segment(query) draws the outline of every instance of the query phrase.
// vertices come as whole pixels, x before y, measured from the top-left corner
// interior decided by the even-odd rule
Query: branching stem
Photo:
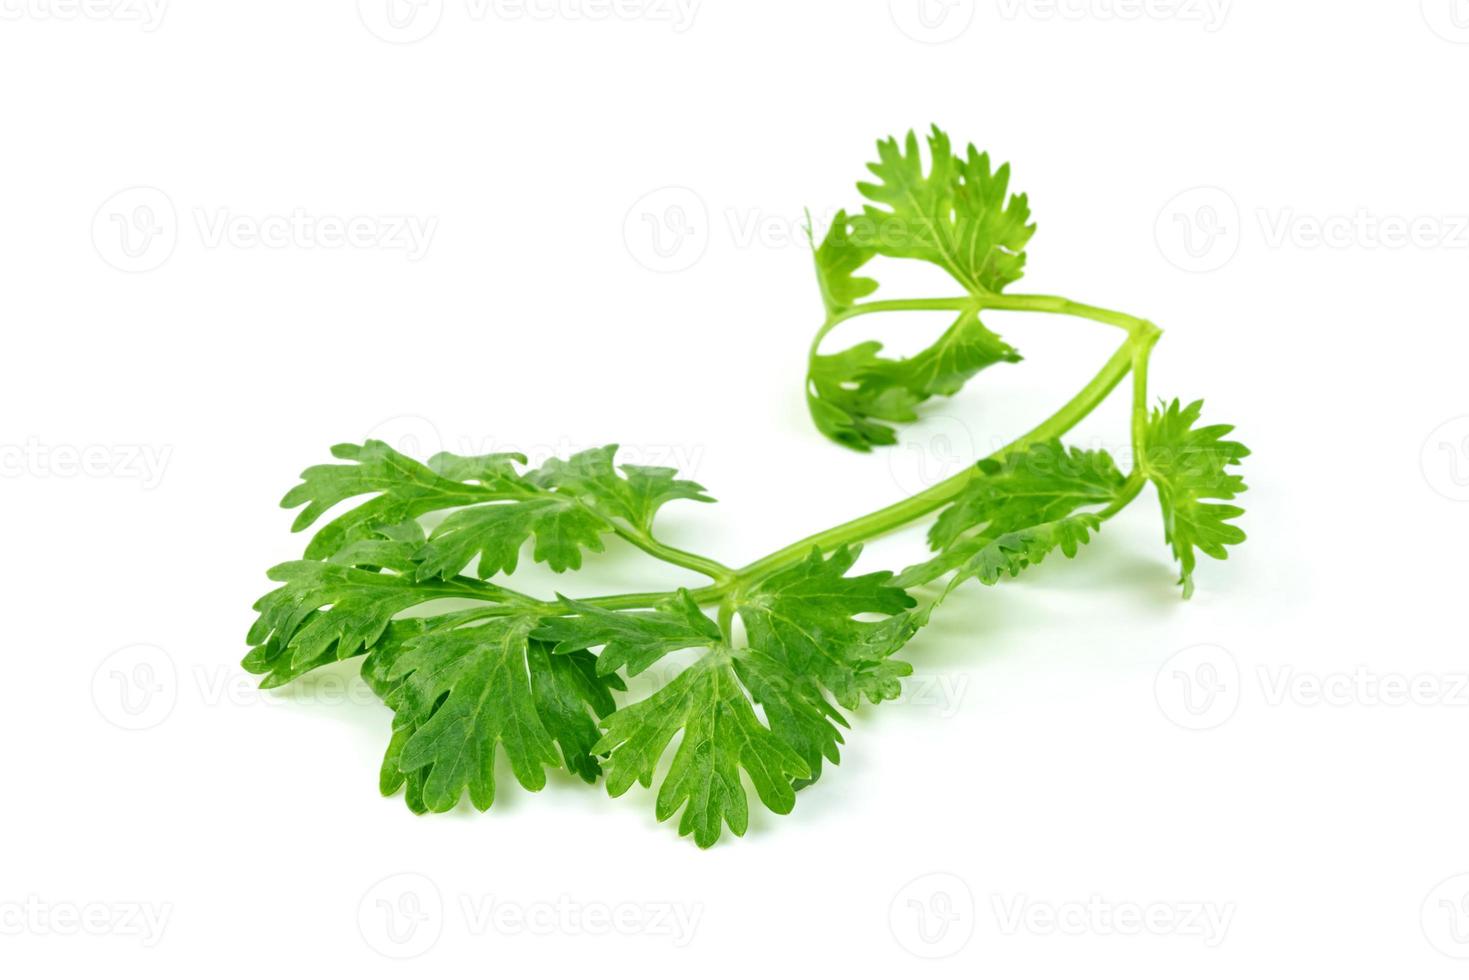
[[[996,462],[1027,447],[1063,436],[1093,412],[1130,373],[1133,378],[1131,436],[1135,467],[1117,500],[1097,514],[1106,520],[1134,500],[1145,484],[1143,461],[1147,424],[1147,371],[1150,352],[1162,333],[1154,324],[1139,317],[1054,296],[987,294],[982,296],[868,302],[830,315],[810,348],[814,355],[825,336],[838,325],[857,316],[887,312],[934,310],[958,312],[992,310],[1026,311],[1079,317],[1126,330],[1128,338],[1097,374],[1060,409],[1027,433],[985,458]],[[619,529],[618,534],[654,557],[708,576],[714,584],[691,592],[699,604],[720,603],[746,586],[816,550],[824,552],[868,541],[903,527],[947,505],[964,490],[976,473],[972,465],[954,476],[895,504],[814,534],[737,569],[657,542],[651,536]],[[610,609],[646,608],[673,597],[667,592],[596,597],[585,601]],[[556,611],[558,603],[545,603],[547,611]]]

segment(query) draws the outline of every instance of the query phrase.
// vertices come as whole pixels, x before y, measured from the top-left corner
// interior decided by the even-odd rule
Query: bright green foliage
[[[267,573],[270,579],[284,584],[254,604],[259,615],[246,640],[254,646],[244,665],[253,672],[267,674],[264,687],[275,687],[315,667],[331,661],[346,659],[368,651],[380,638],[395,615],[436,598],[492,597],[499,591],[489,586],[462,587],[457,585],[416,583],[400,574],[368,571],[327,562],[293,561],[276,566]]]
[[[1035,231],[1026,195],[1008,195],[1009,164],[993,170],[989,156],[970,145],[964,155],[956,154],[947,135],[935,126],[928,137],[929,165],[926,173],[917,137],[911,131],[901,146],[895,138],[878,143],[879,161],[868,166],[878,182],[857,184],[860,192],[873,203],[864,206],[865,225],[859,227],[857,239],[887,257],[921,259],[941,266],[972,294],[1000,292],[1023,275],[1026,246]]]
[[[911,673],[911,665],[890,658],[911,636],[910,619],[892,619],[917,604],[903,591],[891,585],[892,572],[880,572],[857,577],[846,577],[861,550],[842,548],[827,559],[817,550],[804,562],[771,576],[737,597],[736,608],[746,628],[749,645],[781,663],[791,673],[820,683],[843,706],[854,709],[864,698],[874,704],[899,696],[899,679]],[[854,618],[866,614],[887,614],[889,619],[873,622]]]
[[[554,643],[556,652],[600,646],[598,671],[625,669],[632,677],[673,651],[705,649],[701,659],[648,699],[625,707],[608,719],[601,749],[610,754],[609,789],[617,796],[637,781],[650,786],[656,766],[676,733],[684,738],[659,792],[657,814],[662,820],[686,806],[679,828],[706,846],[719,836],[722,823],[741,835],[747,823],[747,804],[737,770],[747,771],[763,804],[776,813],[790,812],[794,790],[817,779],[824,761],[837,762],[845,721],[826,694],[853,708],[864,697],[874,703],[898,696],[900,678],[912,671],[909,665],[888,659],[918,628],[913,599],[890,584],[891,572],[848,577],[858,550],[841,549],[828,559],[818,553],[755,584],[739,597],[736,607],[747,631],[747,647],[732,648],[687,592],[649,612],[618,612],[563,599],[572,614],[545,620],[533,636]],[[853,618],[868,613],[888,615],[874,622]],[[764,712],[764,724],[753,713],[754,704]]]
[[[1227,558],[1226,547],[1246,541],[1246,533],[1228,522],[1243,515],[1243,509],[1235,505],[1209,502],[1233,500],[1247,489],[1241,476],[1226,471],[1250,454],[1248,449],[1240,443],[1223,438],[1233,431],[1233,425],[1196,426],[1202,411],[1202,401],[1196,401],[1183,408],[1177,399],[1154,410],[1149,421],[1144,470],[1157,489],[1164,516],[1165,536],[1182,568],[1180,580],[1186,599],[1194,591],[1195,550],[1218,560]]]
[[[1050,440],[1008,455],[999,461],[983,460],[966,487],[930,528],[929,543],[937,550],[949,548],[965,533],[983,528],[990,537],[1054,521],[1083,507],[1109,504],[1120,492],[1126,480],[1108,453],[1101,450],[1084,450],[1064,447],[1059,440]]]
[[[815,246],[813,229],[808,226],[808,235],[812,237],[818,280],[827,312],[835,314],[849,309],[859,301],[876,291],[879,285],[876,280],[856,275],[857,271],[877,254],[876,249],[860,243],[856,238],[854,224],[845,210],[835,216],[826,236],[819,246]]]
[[[981,323],[977,314],[971,311],[960,314],[951,327],[931,346],[907,359],[892,359],[880,357],[881,344],[868,341],[833,355],[814,355],[809,366],[808,405],[824,431],[835,440],[859,451],[896,442],[894,430],[878,421],[909,422],[918,419],[917,407],[934,396],[956,394],[976,373],[993,364],[1019,362],[1020,355]]]
[[[813,251],[826,318],[810,356],[806,399],[819,430],[859,451],[896,443],[895,425],[915,421],[931,398],[953,395],[987,367],[1021,358],[984,323],[991,309],[1073,315],[1125,329],[1127,342],[1080,392],[1030,433],[929,490],[734,568],[660,540],[654,527],[664,505],[711,501],[703,487],[667,468],[618,465],[616,446],[596,447],[531,469],[521,454],[439,455],[421,463],[378,441],[334,446],[336,462],[309,467],[281,505],[300,509],[293,529],[316,528],[300,559],[269,570],[275,588],[257,601],[244,666],[272,688],[335,662],[359,657],[362,680],[394,713],[378,784],[419,813],[493,805],[498,760],[524,789],[539,790],[556,768],[621,795],[637,784],[654,792],[655,814],[704,847],[749,828],[750,788],[763,807],[783,815],[840,755],[849,714],[898,698],[912,667],[900,653],[954,588],[970,580],[993,586],[1059,554],[1069,559],[1152,481],[1162,502],[1166,538],[1181,566],[1185,597],[1193,591],[1198,552],[1219,559],[1245,536],[1234,524],[1244,483],[1229,470],[1249,454],[1224,425],[1200,426],[1201,405],[1175,402],[1147,411],[1147,360],[1160,331],[1144,320],[1051,296],[1000,294],[1022,275],[1033,227],[1026,197],[1009,192],[1009,170],[971,146],[961,153],[935,128],[923,149],[916,137],[881,141],[861,212],[842,212]],[[504,582],[531,559],[558,573],[573,572],[602,552],[610,534],[650,557],[706,579],[683,588],[605,596],[533,596]],[[819,354],[820,339],[850,319],[877,313],[936,310],[951,316],[949,329],[913,357],[887,358],[873,340]],[[1133,373],[1132,471],[1125,475],[1107,452],[1067,447],[1058,438],[1082,421],[1129,373]],[[956,280],[958,296],[878,301],[871,266],[878,257],[931,262]],[[931,556],[899,573],[857,569],[862,543],[928,517]],[[648,693],[632,698],[625,678],[638,677]]]
[[[422,563],[417,571],[420,578],[452,577],[478,556],[477,576],[486,579],[500,572],[514,573],[522,546],[534,535],[534,560],[545,563],[558,572],[581,567],[583,549],[595,552],[603,551],[602,535],[612,529],[610,524],[574,500],[548,495],[527,500],[477,505],[455,511],[433,530],[427,543],[416,556]]]
[[[699,846],[710,846],[719,838],[724,823],[738,836],[748,827],[748,803],[740,778],[741,769],[748,776],[764,806],[778,814],[790,813],[795,801],[793,779],[811,776],[810,769],[799,753],[761,723],[735,673],[735,651],[718,646],[646,700],[624,707],[605,720],[606,733],[594,750],[609,755],[608,788],[613,797],[623,794],[636,782],[650,787],[659,761],[676,733],[683,737],[656,798],[656,817],[663,821],[683,807],[679,833],[692,834]]]
[[[601,770],[588,751],[599,736],[594,715],[610,714],[614,706],[610,694],[586,657],[550,655],[545,644],[529,639],[538,622],[533,616],[510,614],[481,624],[427,633],[408,641],[385,677],[392,686],[387,702],[394,710],[394,737],[384,764],[385,791],[395,790],[394,779],[415,778],[409,805],[436,813],[452,809],[466,792],[476,809],[487,810],[495,796],[494,762],[497,745],[504,750],[517,781],[527,789],[538,790],[545,785],[545,767],[565,767],[592,782]]]
[[[812,356],[808,369],[807,402],[813,420],[821,431],[838,443],[859,451],[866,451],[876,446],[893,445],[896,441],[896,430],[882,422],[911,422],[917,419],[917,408],[921,400],[903,385],[865,385],[864,380],[870,370],[879,376],[895,362],[880,357],[881,343],[866,342],[833,354]]]
[[[594,647],[602,647],[597,663],[598,672],[605,675],[624,669],[629,677],[638,675],[668,654],[677,651],[707,646],[721,639],[721,634],[716,624],[705,616],[686,590],[679,590],[676,596],[655,609],[642,612],[613,612],[591,604],[563,598],[563,602],[573,615],[545,619],[536,633],[536,637],[555,644],[555,652],[562,653]]]
[[[967,579],[973,578],[985,585],[996,585],[1004,576],[1017,577],[1025,569],[1039,564],[1052,552],[1059,549],[1066,558],[1074,558],[1080,546],[1090,542],[1090,534],[1098,529],[1100,522],[1094,514],[1079,514],[1017,531],[1007,532],[992,539],[979,539],[985,542],[957,568],[946,589],[946,594]]]
[[[1025,195],[1009,195],[1009,165],[993,170],[989,156],[970,146],[963,155],[955,152],[947,135],[935,127],[928,139],[928,166],[926,171],[917,136],[910,132],[902,144],[892,138],[878,143],[879,161],[868,165],[877,182],[857,185],[869,202],[857,217],[841,211],[815,253],[818,279],[828,316],[835,322],[879,287],[875,279],[856,275],[875,256],[928,261],[946,270],[968,294],[979,299],[999,292],[1021,277],[1025,262],[1024,250],[1035,229]],[[881,345],[869,341],[832,355],[812,354],[808,372],[808,405],[818,428],[839,443],[862,451],[895,442],[894,430],[882,422],[914,422],[917,407],[932,397],[953,395],[981,370],[997,363],[1017,363],[1021,356],[980,321],[977,307],[961,310],[953,323],[935,343],[912,357],[897,360],[879,357]]]
[[[488,499],[498,499],[500,487],[466,483],[445,478],[427,466],[402,455],[382,441],[371,440],[362,445],[343,444],[332,447],[332,456],[353,462],[313,466],[302,472],[302,483],[287,493],[280,504],[290,509],[305,504],[291,528],[297,532],[314,524],[328,509],[345,500],[371,494],[372,499],[349,510],[320,529],[306,548],[306,559],[326,559],[346,545],[372,533],[381,526],[396,524],[436,510],[466,505]]]
[[[677,479],[676,469],[623,465],[619,474],[613,462],[617,449],[615,445],[581,452],[566,460],[552,459],[528,478],[536,484],[586,502],[604,514],[621,518],[642,531],[650,531],[656,511],[665,503],[679,499],[713,502],[700,485],[691,481]]]

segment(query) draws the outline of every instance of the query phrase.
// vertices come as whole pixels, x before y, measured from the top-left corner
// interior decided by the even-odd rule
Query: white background
[[[130,3],[2,0],[0,28],[5,374],[1,391],[7,636],[0,727],[6,770],[0,888],[0,968],[13,976],[297,973],[714,976],[806,970],[955,977],[1353,975],[1461,976],[1469,945],[1464,738],[1468,716],[1462,567],[1469,503],[1463,94],[1469,65],[1469,8],[1460,0],[1151,3],[1021,0],[910,1],[627,3],[615,9],[432,1],[394,28],[382,3]],[[1059,293],[1154,318],[1166,331],[1152,367],[1156,395],[1207,399],[1206,419],[1234,422],[1250,446],[1247,543],[1228,564],[1204,563],[1195,600],[1180,602],[1151,493],[1074,562],[1048,565],[1018,583],[958,593],[908,651],[919,673],[902,702],[858,713],[843,760],[782,819],[757,812],[748,835],[704,853],[653,819],[651,793],[617,799],[564,778],[533,796],[504,779],[495,809],[418,819],[375,789],[389,712],[362,698],[350,667],[277,696],[254,695],[237,663],[266,567],[300,552],[276,499],[334,443],[375,435],[425,449],[561,451],[619,440],[637,459],[684,465],[721,503],[669,507],[666,536],[736,564],[918,489],[1043,418],[1097,368],[1118,339],[1097,325],[1015,316],[994,321],[1028,360],[991,371],[885,453],[853,455],[814,434],[801,403],[803,352],[821,312],[799,221],[852,205],[875,138],[935,122],[1011,161],[1040,221],[1023,290]],[[537,589],[646,587],[682,581],[615,549],[581,583],[535,578]],[[1115,399],[1075,434],[1079,443],[1119,447],[1126,411]],[[916,533],[868,550],[864,567],[896,566],[921,554]],[[915,319],[889,332],[900,349],[938,325]],[[331,223],[356,218],[360,241],[331,248]],[[1216,700],[1183,702],[1183,681],[1212,684]],[[617,910],[623,929],[596,935],[598,911]]]

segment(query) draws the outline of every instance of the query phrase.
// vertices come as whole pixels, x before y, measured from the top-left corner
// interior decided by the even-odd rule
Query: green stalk
[[[946,505],[968,485],[974,473],[974,467],[967,467],[964,471],[905,500],[810,536],[741,568],[736,573],[736,580],[745,585],[784,565],[803,558],[814,549],[825,551],[875,538],[904,526]],[[1060,437],[1082,421],[1111,393],[1133,367],[1135,343],[1130,338],[1108,361],[1099,373],[1057,412],[1032,430],[986,458],[996,461],[1036,443]]]
[[[1127,330],[1128,338],[1095,376],[1060,409],[1033,429],[984,459],[996,461],[1036,444],[1063,436],[1093,412],[1130,372],[1134,378],[1131,435],[1137,465],[1118,499],[1097,515],[1104,519],[1117,513],[1139,493],[1147,480],[1142,465],[1147,425],[1147,369],[1150,352],[1162,333],[1154,324],[1141,318],[1055,296],[988,294],[976,297],[883,301],[860,304],[828,317],[812,344],[813,355],[828,332],[846,320],[873,313],[917,310],[978,311],[996,309],[1075,316]],[[655,542],[650,536],[619,529],[619,534],[652,556],[709,576],[715,583],[690,593],[699,604],[721,603],[740,588],[808,555],[814,549],[826,552],[876,538],[907,525],[947,505],[967,487],[976,469],[972,465],[954,476],[904,500],[806,537],[738,569]],[[671,592],[596,597],[585,601],[610,609],[648,608],[673,596]],[[553,611],[559,604],[546,603]]]

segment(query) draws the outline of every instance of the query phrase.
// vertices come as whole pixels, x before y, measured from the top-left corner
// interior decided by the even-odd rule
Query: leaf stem
[[[944,506],[967,486],[976,470],[967,466],[964,471],[903,501],[807,537],[737,570],[736,579],[743,584],[754,581],[783,565],[803,557],[815,548],[825,551],[871,539],[901,527]],[[1032,430],[986,458],[997,460],[1036,443],[1059,437],[1078,424],[1105,399],[1131,370],[1134,360],[1134,342],[1130,337],[1094,378],[1057,412]]]
[[[1131,434],[1137,465],[1118,498],[1097,516],[1111,517],[1139,494],[1146,481],[1140,465],[1147,429],[1147,368],[1150,352],[1162,333],[1154,324],[1139,317],[1054,296],[987,294],[967,297],[884,301],[859,304],[830,316],[813,342],[813,353],[826,334],[841,322],[864,314],[910,310],[980,311],[988,308],[1075,316],[1127,330],[1127,340],[1081,390],[1048,419],[985,459],[997,461],[1035,444],[1061,437],[1088,416],[1131,373],[1134,379]],[[709,576],[716,583],[691,593],[696,602],[707,604],[720,602],[733,592],[816,550],[825,552],[870,540],[902,527],[945,506],[967,487],[976,470],[968,466],[964,471],[902,501],[804,538],[737,569],[659,543],[646,536],[630,536],[621,529],[617,532],[650,554]],[[607,596],[584,600],[611,609],[642,608],[671,598],[673,592]]]
[[[735,572],[720,562],[659,542],[649,534],[619,525],[614,524],[614,530],[617,535],[651,556],[667,563],[698,572],[721,584],[730,580]]]

